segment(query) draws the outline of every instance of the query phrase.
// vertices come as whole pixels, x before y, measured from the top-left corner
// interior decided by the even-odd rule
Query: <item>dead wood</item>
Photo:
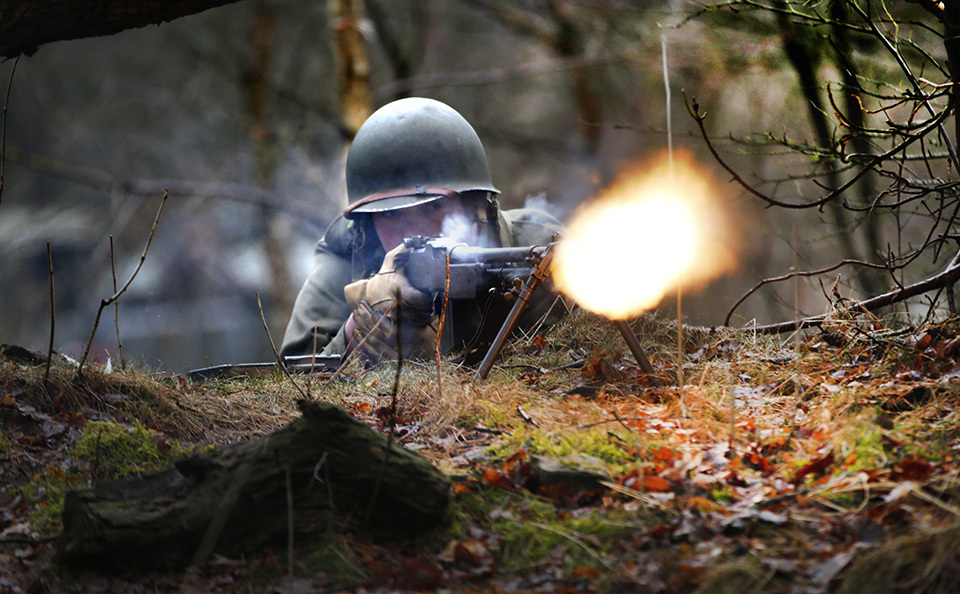
[[[128,29],[164,22],[219,6],[232,3],[237,0],[170,0],[165,2],[110,0],[87,1],[65,0],[34,2],[22,0],[0,0],[0,57],[14,57],[20,54],[32,55],[41,45],[55,41],[113,34]]]
[[[422,458],[373,431],[332,404],[301,401],[302,417],[275,433],[255,441],[180,460],[166,470],[146,476],[110,482],[68,493],[65,504],[60,558],[63,564],[114,570],[178,567],[205,562],[211,553],[234,556],[274,544],[281,547],[288,537],[287,475],[289,471],[295,531],[301,543],[332,530],[362,530],[372,538],[390,540],[413,537],[439,525],[444,521],[449,495],[448,478]]]

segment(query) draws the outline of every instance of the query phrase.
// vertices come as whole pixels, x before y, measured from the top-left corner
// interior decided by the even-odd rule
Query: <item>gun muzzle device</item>
[[[486,292],[497,292],[516,300],[474,375],[479,379],[485,379],[509,336],[516,326],[537,287],[549,277],[556,240],[544,246],[497,248],[475,247],[446,238],[416,236],[404,240],[404,245],[411,250],[402,254],[405,275],[413,286],[427,293],[447,292],[450,299],[474,298]],[[631,328],[624,320],[612,320],[623,337],[642,370],[654,385],[660,385],[654,369]]]

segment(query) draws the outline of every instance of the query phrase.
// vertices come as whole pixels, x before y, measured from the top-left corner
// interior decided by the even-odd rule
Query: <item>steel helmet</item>
[[[348,217],[410,207],[462,192],[479,191],[498,193],[492,182],[484,149],[473,127],[454,109],[439,101],[423,98],[405,98],[387,104],[372,114],[360,128],[349,150],[346,165],[346,181],[349,204],[344,213]]]

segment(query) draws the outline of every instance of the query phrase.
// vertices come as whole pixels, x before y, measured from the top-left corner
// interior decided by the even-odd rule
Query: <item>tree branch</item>
[[[2,121],[0,121],[0,138],[3,138],[0,141],[0,202],[2,202],[2,196],[4,184],[6,156],[6,142],[7,120],[7,113],[11,88],[15,71],[19,61],[19,55],[11,68],[10,75],[6,91],[5,98],[2,110]]]
[[[47,0],[39,2],[28,0],[0,0],[0,56],[10,58],[23,54],[30,56],[43,44],[57,41],[114,34],[127,29],[165,22],[184,16],[201,12],[211,8],[233,3],[238,0],[167,0],[160,2],[149,0],[98,0],[85,2],[74,0]]]
[[[810,277],[828,273],[846,265],[856,265],[870,268],[888,270],[889,266],[882,264],[878,264],[856,260],[847,259],[830,266],[816,270],[810,271],[795,271],[781,276],[770,278],[766,278],[760,281],[738,299],[730,309],[725,317],[723,325],[729,326],[731,318],[736,309],[750,296],[765,285],[786,281],[796,277]]]
[[[960,279],[960,253],[958,253],[944,271],[934,276],[908,286],[848,305],[846,310],[853,311],[858,310],[871,312],[883,307],[920,295],[929,291],[954,284]],[[804,327],[819,326],[829,318],[828,313],[803,319],[763,326],[758,326],[747,329],[764,334],[776,334],[792,331]]]
[[[699,105],[694,98],[692,105],[688,102],[684,92],[684,99],[688,112],[696,123],[708,149],[719,165],[731,175],[733,180],[747,191],[765,202],[770,206],[777,206],[790,209],[802,209],[819,207],[842,195],[845,191],[862,178],[872,169],[890,159],[924,136],[943,122],[949,114],[949,110],[945,110],[932,119],[925,122],[923,126],[916,134],[906,135],[906,139],[886,152],[875,156],[866,163],[863,168],[842,185],[819,199],[806,203],[790,203],[777,200],[754,188],[745,180],[728,164],[721,157],[709,137],[704,124],[706,114],[700,112]]]

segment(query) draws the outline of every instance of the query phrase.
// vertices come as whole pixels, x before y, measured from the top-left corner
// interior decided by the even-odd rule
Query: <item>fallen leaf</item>
[[[653,492],[668,492],[671,488],[670,483],[664,478],[656,476],[648,476],[643,478],[643,490]]]
[[[799,484],[807,475],[820,476],[834,463],[834,457],[831,451],[830,453],[809,463],[798,470],[791,482],[795,485]]]

